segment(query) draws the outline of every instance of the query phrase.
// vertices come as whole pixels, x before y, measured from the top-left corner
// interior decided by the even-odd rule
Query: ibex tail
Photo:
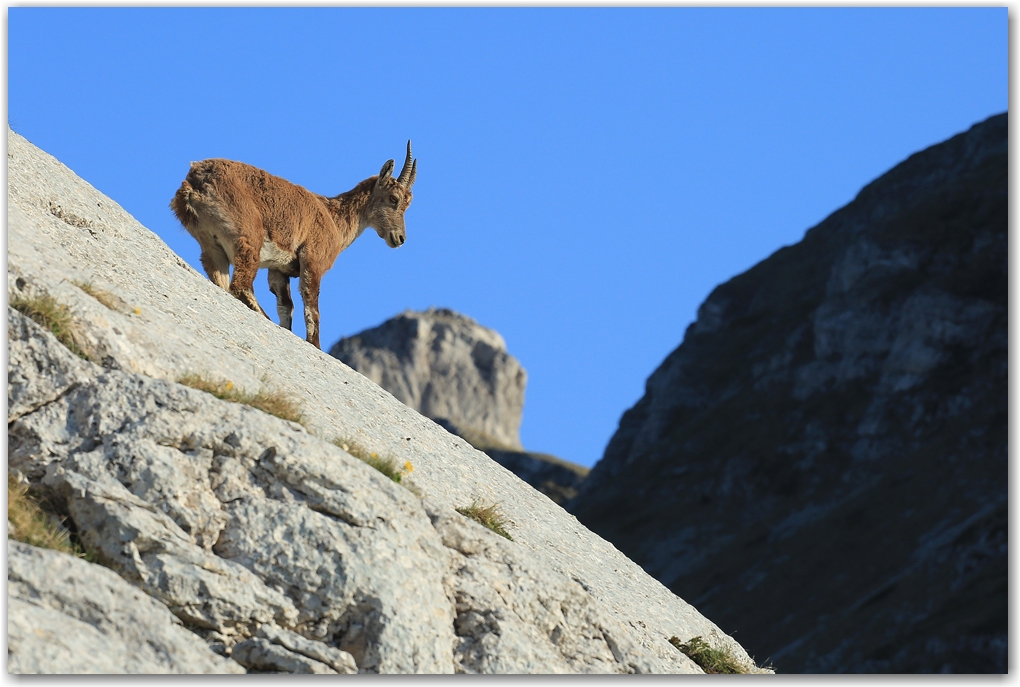
[[[183,225],[190,230],[198,224],[199,220],[198,216],[194,208],[191,204],[191,195],[194,189],[189,182],[184,180],[170,203],[170,207]]]

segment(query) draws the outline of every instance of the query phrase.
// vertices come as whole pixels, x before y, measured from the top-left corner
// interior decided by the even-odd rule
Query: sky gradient
[[[710,290],[799,238],[868,183],[908,156],[1007,108],[1007,8],[135,8],[8,8],[8,114],[11,127],[116,201],[201,272],[198,247],[167,207],[192,161],[216,156],[242,160],[327,196],[348,190],[393,158],[400,167],[408,137],[420,162],[403,248],[391,250],[370,230],[341,255],[323,281],[320,303],[323,348],[410,308],[449,307],[499,331],[529,374],[521,436],[525,447],[591,466],[599,459],[623,412],[641,398],[646,378],[678,344]],[[256,281],[257,295],[266,312],[276,312],[263,269]]]

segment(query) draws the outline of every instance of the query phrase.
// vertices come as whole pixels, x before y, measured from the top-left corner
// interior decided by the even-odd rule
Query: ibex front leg
[[[321,350],[319,335],[319,319],[318,301],[321,277],[324,271],[303,251],[299,251],[298,256],[300,263],[300,270],[299,287],[303,301],[307,341]]]
[[[277,297],[277,310],[279,317],[280,326],[288,330],[292,330],[292,317],[294,308],[294,304],[291,297],[289,277],[279,270],[269,269],[268,276],[269,285],[271,292]]]
[[[230,284],[229,292],[251,309],[262,314],[268,319],[270,319],[258,303],[255,297],[253,289],[253,283],[260,265],[260,257],[261,241],[256,245],[242,234],[234,241],[234,272]]]

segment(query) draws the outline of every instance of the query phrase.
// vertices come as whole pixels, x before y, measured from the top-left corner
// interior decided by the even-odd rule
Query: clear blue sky
[[[1007,8],[594,8],[278,8],[10,8],[8,12],[8,113],[13,128],[119,203],[200,271],[198,247],[167,208],[191,161],[220,156],[245,161],[325,195],[336,195],[376,172],[412,138],[420,165],[403,248],[391,250],[370,230],[340,257],[324,281],[321,302],[323,348],[410,308],[451,307],[500,332],[529,373],[522,432],[524,446],[590,466],[599,459],[623,412],[641,397],[647,377],[680,342],[699,305],[714,287],[803,236],[804,231],[853,198],[861,187],[909,155],[1007,108]],[[276,311],[261,271],[256,294],[268,312]]]

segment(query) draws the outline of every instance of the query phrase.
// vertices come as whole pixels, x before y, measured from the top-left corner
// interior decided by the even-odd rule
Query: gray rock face
[[[257,636],[246,640],[237,645],[230,654],[233,659],[248,668],[250,672],[267,672],[321,674],[356,674],[358,670],[353,657],[348,653],[308,639],[294,632],[279,629],[267,624],[261,627]]]
[[[858,197],[791,245],[713,291],[680,345],[649,378],[644,398],[624,414],[616,434],[569,508],[578,518],[725,627],[733,629],[757,658],[771,660],[779,672],[1005,672],[1007,625],[1007,126],[1004,114],[910,158],[862,190]]]
[[[482,435],[508,448],[521,449],[519,434],[527,374],[515,358],[508,354],[502,336],[468,317],[447,309],[430,309],[423,312],[407,311],[374,328],[340,340],[330,349],[329,353],[383,387],[406,405],[435,420],[448,420],[462,430]]]
[[[52,158],[9,131],[8,297],[48,294],[71,310],[93,362],[75,357],[47,331],[9,308],[9,470],[31,481],[69,521],[99,562],[138,592],[139,601],[164,607],[213,650],[254,672],[632,672],[697,673],[701,670],[667,642],[701,635],[751,665],[746,651],[701,614],[520,479],[346,366],[252,312],[179,260],[158,238]],[[244,389],[284,389],[302,404],[305,427],[173,382],[184,373],[202,373]],[[401,463],[412,462],[419,497],[331,443],[342,436]],[[455,511],[477,499],[499,503],[515,540],[509,542]],[[75,284],[85,281],[118,297],[127,307],[110,309]],[[101,665],[135,673],[137,664],[83,650]],[[88,628],[67,624],[68,642],[91,642]],[[12,673],[30,669],[33,662],[12,663]],[[68,658],[67,671],[92,669]]]
[[[18,419],[9,429],[9,467],[29,476],[42,475],[40,482],[70,515],[84,543],[105,564],[163,603],[190,624],[213,632],[225,644],[254,635],[265,623],[302,631],[308,638],[350,649],[361,669],[383,672],[452,672],[453,618],[443,583],[447,555],[417,498],[379,473],[296,425],[182,386],[138,375],[97,371],[92,380],[68,390],[60,398]],[[11,366],[21,363],[20,341],[11,341]],[[50,354],[69,356],[55,341]]]
[[[8,540],[8,672],[42,674],[65,673],[244,673],[239,664],[214,654],[199,637],[183,628],[181,623],[165,606],[134,587],[109,570],[68,555]]]

